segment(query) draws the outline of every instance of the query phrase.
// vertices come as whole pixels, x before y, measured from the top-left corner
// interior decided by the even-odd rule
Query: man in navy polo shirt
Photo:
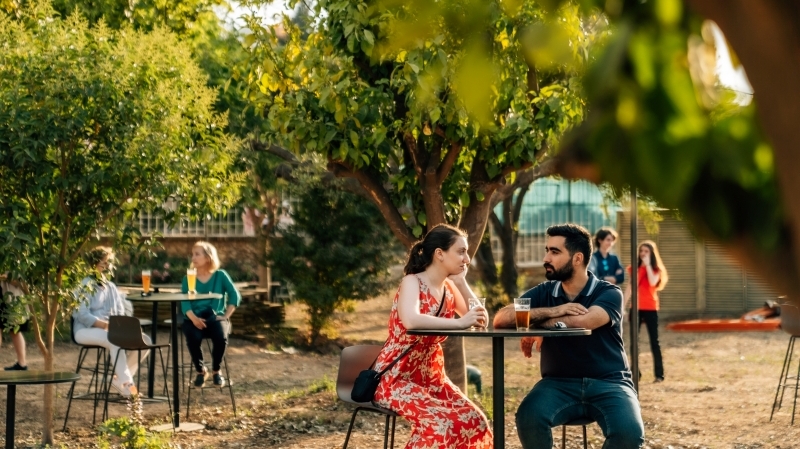
[[[597,278],[587,270],[592,251],[591,236],[587,230],[573,223],[547,228],[544,266],[548,280],[525,293],[523,297],[531,298],[531,325],[546,328],[562,326],[593,330],[590,336],[547,338],[526,337],[521,342],[523,354],[531,358],[533,345],[541,354],[541,379],[519,405],[516,416],[518,434],[524,449],[544,448],[551,449],[553,445],[552,428],[580,418],[589,418],[597,422],[606,438],[603,448],[610,449],[642,448],[644,441],[644,430],[638,398],[634,388],[622,337],[622,293],[617,286]],[[493,321],[496,328],[515,328],[514,308],[512,304],[500,310]]]

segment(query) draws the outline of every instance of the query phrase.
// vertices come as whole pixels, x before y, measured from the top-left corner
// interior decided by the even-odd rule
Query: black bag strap
[[[378,374],[379,378],[381,376],[390,369],[412,349],[416,345],[417,341],[415,341],[399,356],[393,361],[384,369]],[[436,313],[434,316],[438,317],[443,307],[446,297],[446,286],[443,293],[443,296]],[[370,366],[370,368],[374,367],[374,366],[377,361],[377,357]]]

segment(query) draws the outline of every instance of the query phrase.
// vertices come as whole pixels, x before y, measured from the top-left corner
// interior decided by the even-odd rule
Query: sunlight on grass
[[[285,400],[299,398],[323,392],[329,392],[335,396],[336,388],[336,384],[334,380],[325,375],[320,379],[313,382],[304,388],[298,388],[275,393],[268,394],[264,397],[267,404],[271,404],[278,403]]]

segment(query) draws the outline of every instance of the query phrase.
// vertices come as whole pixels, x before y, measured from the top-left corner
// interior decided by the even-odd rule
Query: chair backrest
[[[135,317],[123,316],[109,316],[108,337],[109,342],[123,349],[146,349],[150,346],[143,339],[139,320]]]
[[[377,357],[381,350],[382,345],[359,345],[344,348],[341,354],[336,386],[338,398],[346,402],[357,403],[350,398],[353,385],[360,372],[370,367]]]
[[[780,307],[780,312],[781,328],[786,332],[794,336],[800,336],[800,304],[797,303],[783,302]]]
[[[76,340],[75,341],[74,328],[74,322],[75,320],[73,316],[71,316],[70,319],[71,319],[70,324],[70,331],[71,339],[74,344],[78,344]]]

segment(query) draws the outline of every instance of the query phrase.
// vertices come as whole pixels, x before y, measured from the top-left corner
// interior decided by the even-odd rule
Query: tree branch
[[[409,230],[404,221],[401,215],[391,200],[388,192],[380,182],[361,170],[354,170],[342,161],[329,161],[328,166],[328,170],[336,176],[341,177],[352,178],[358,181],[368,195],[368,199],[376,205],[394,234],[406,248],[410,248],[417,240]]]
[[[450,173],[463,147],[459,142],[451,142],[450,146],[443,160],[438,169],[437,178],[438,184],[441,185]]]
[[[490,201],[492,209],[509,196],[513,195],[516,190],[524,186],[528,186],[538,179],[550,176],[556,173],[556,162],[554,158],[550,158],[539,164],[531,168],[518,172],[515,181],[510,184],[504,184],[497,188]]]

